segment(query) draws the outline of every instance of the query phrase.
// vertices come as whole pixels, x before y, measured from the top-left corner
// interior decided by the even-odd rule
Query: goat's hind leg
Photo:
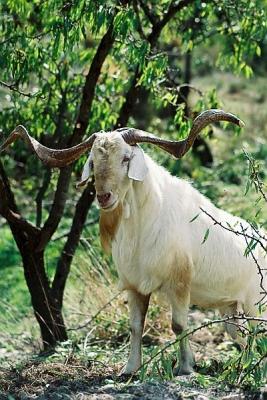
[[[180,293],[176,293],[170,297],[172,309],[172,328],[174,333],[178,336],[183,334],[187,328],[188,317],[189,303],[189,293],[184,293],[181,295]],[[188,337],[181,339],[180,344],[179,363],[179,367],[174,369],[174,375],[188,375],[194,372],[193,367],[195,363],[193,354],[190,346]]]
[[[135,373],[141,365],[142,353],[141,347],[142,343],[142,337],[144,326],[145,318],[147,310],[149,303],[150,295],[143,295],[133,290],[128,290],[128,303],[130,314],[130,327],[131,331],[130,348],[130,354],[126,365],[122,372],[123,375],[127,375]]]
[[[242,324],[242,321],[230,321],[225,323],[225,328],[227,333],[230,335],[234,342],[242,348],[246,345],[246,340],[241,336],[241,332],[238,328],[238,323]],[[226,317],[230,317],[238,314],[243,312],[243,307],[237,302],[227,306],[221,307],[219,310],[223,318]]]

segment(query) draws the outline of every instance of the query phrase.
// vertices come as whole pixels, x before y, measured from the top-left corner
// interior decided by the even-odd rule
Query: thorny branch
[[[246,251],[250,254],[257,267],[258,271],[258,275],[260,276],[260,287],[263,291],[259,294],[262,294],[262,298],[255,305],[263,304],[267,303],[262,301],[267,297],[267,291],[264,286],[264,280],[263,271],[266,271],[266,268],[263,268],[259,263],[253,251],[255,246],[251,246],[251,243],[255,245],[259,244],[266,253],[267,251],[267,238],[257,230],[254,226],[250,225],[253,233],[251,234],[247,233],[248,227],[244,227],[240,222],[241,231],[233,229],[230,225],[226,226],[221,222],[217,220],[209,213],[200,206],[200,210],[206,214],[214,223],[214,225],[218,225],[224,229],[238,236],[244,237],[247,247]],[[262,243],[263,240],[266,241],[266,245]],[[254,236],[254,231],[257,236]],[[249,239],[251,242],[249,244]]]
[[[255,317],[250,317],[242,314],[240,315],[235,315],[224,317],[226,318],[212,320],[200,325],[192,330],[187,330],[174,340],[173,340],[168,343],[156,353],[143,363],[136,372],[138,372],[144,367],[149,364],[156,358],[160,355],[164,353],[166,349],[180,342],[184,339],[192,335],[198,331],[206,327],[209,327],[215,324],[228,323],[232,323],[237,327],[241,329],[245,327],[234,321],[238,320],[253,321],[261,323],[267,323],[267,319],[263,318]],[[261,331],[263,334],[267,332],[267,329],[263,328]]]
[[[261,195],[262,197],[265,201],[267,204],[267,196],[263,189],[264,187],[264,183],[260,180],[259,176],[259,172],[255,163],[255,161],[248,153],[244,151],[244,153],[246,157],[249,162],[250,174],[250,178],[254,184],[256,189]]]
[[[238,236],[244,236],[244,234],[245,234],[247,238],[252,240],[259,244],[266,253],[267,251],[267,244],[265,245],[262,243],[261,239],[262,239],[267,242],[267,237],[257,231],[250,225],[252,229],[252,230],[256,231],[258,237],[253,236],[249,234],[245,231],[238,231],[229,226],[225,226],[222,222],[218,221],[209,213],[201,207],[200,206],[200,210],[205,213],[208,217],[210,217],[213,222],[214,222],[214,225],[218,225],[222,227],[224,229],[228,231],[233,233]]]
[[[244,231],[244,235],[243,235],[245,239],[247,247],[249,250],[249,255],[250,253],[256,265],[258,270],[258,274],[260,277],[260,287],[262,290],[263,291],[259,294],[262,294],[262,298],[256,303],[256,305],[263,304],[267,303],[262,301],[267,297],[267,292],[266,287],[265,289],[263,285],[264,283],[263,281],[264,279],[262,270],[263,272],[265,269],[261,267],[253,251],[253,249],[254,248],[249,249],[250,246],[250,244],[246,235],[245,230]],[[241,227],[243,230],[243,227],[241,223]]]

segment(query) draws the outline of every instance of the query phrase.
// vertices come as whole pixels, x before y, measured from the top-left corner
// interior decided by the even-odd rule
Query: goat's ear
[[[131,179],[139,181],[143,181],[148,171],[148,167],[147,167],[145,158],[143,150],[138,146],[137,145],[133,147],[133,151],[131,159],[129,163],[128,176]]]
[[[82,173],[81,180],[77,185],[77,187],[79,187],[84,186],[87,182],[92,172],[93,161],[93,157],[92,152],[91,152],[88,157],[85,164],[84,165]]]

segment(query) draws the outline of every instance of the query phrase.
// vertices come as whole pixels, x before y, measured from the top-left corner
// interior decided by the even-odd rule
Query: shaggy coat
[[[172,325],[175,333],[180,334],[187,326],[187,315],[190,304],[206,308],[218,308],[222,314],[233,314],[241,311],[253,316],[258,312],[258,303],[261,297],[260,276],[256,265],[251,255],[244,256],[248,244],[242,234],[238,235],[216,224],[205,212],[209,214],[218,222],[239,232],[246,230],[246,234],[255,235],[247,222],[215,207],[209,200],[195,189],[186,181],[172,176],[163,168],[158,165],[137,146],[128,146],[117,133],[112,133],[108,136],[103,134],[95,140],[90,157],[94,165],[94,173],[97,193],[111,192],[110,207],[101,210],[100,221],[100,229],[101,243],[106,251],[111,250],[113,258],[118,270],[120,289],[128,291],[132,337],[130,356],[124,372],[132,373],[141,366],[141,337],[150,294],[160,290],[166,294],[172,307]],[[181,343],[179,374],[187,374],[192,372],[193,358],[188,342],[184,339]],[[253,252],[255,258],[263,269],[267,267],[266,258],[260,246],[256,246]],[[236,339],[236,329],[228,324],[228,332]],[[124,163],[125,157],[128,162]]]

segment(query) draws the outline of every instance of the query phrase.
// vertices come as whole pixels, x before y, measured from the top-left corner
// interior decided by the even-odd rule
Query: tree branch
[[[15,92],[19,94],[20,95],[30,98],[36,97],[38,96],[43,99],[46,97],[41,96],[40,97],[38,92],[34,93],[27,92],[21,91],[21,90],[17,88],[17,84],[16,83],[12,84],[10,84],[0,80],[0,85],[9,89],[10,90]]]
[[[94,186],[91,181],[83,192],[76,206],[71,228],[68,234],[67,240],[62,251],[59,259],[57,265],[55,276],[53,282],[52,288],[54,295],[58,302],[61,307],[63,300],[63,295],[67,278],[69,273],[71,264],[74,254],[79,242],[80,238],[86,219],[87,215],[95,196],[95,190]]]
[[[135,73],[132,80],[131,85],[125,97],[125,101],[122,107],[118,118],[115,127],[121,127],[126,125],[136,103],[139,97],[142,90],[141,86],[137,86],[137,82],[138,82],[141,76],[141,72],[139,70],[139,65],[135,68]],[[161,20],[154,24],[152,30],[147,39],[147,40],[150,45],[152,49],[155,45],[163,29],[175,14],[180,11],[185,7],[193,3],[193,0],[181,0],[176,3],[172,2],[167,12]]]
[[[43,179],[41,187],[40,187],[36,197],[36,226],[39,227],[41,226],[42,220],[42,204],[44,196],[49,186],[49,185],[51,178],[51,169],[49,168],[45,168]]]
[[[84,84],[79,112],[78,114],[73,132],[67,144],[68,147],[76,144],[81,140],[87,129],[89,121],[89,117],[92,104],[94,97],[96,85],[104,62],[109,52],[113,45],[115,38],[113,34],[113,19],[108,29],[102,38],[92,62]],[[45,247],[57,228],[63,214],[68,192],[72,170],[73,166],[68,166],[68,167],[61,169],[56,191],[52,207],[48,217],[42,229],[40,242],[37,250],[39,251]]]
[[[40,230],[30,223],[25,220],[21,215],[16,204],[13,192],[12,191],[5,171],[1,161],[0,162],[0,214],[10,223],[18,227],[24,231],[29,234],[33,235],[39,234]]]
[[[145,1],[141,0],[139,0],[140,5],[145,15],[152,25],[153,26],[157,24],[158,23],[158,19],[157,18],[151,11]]]
[[[160,355],[164,353],[166,349],[170,347],[184,339],[192,335],[198,331],[206,327],[209,327],[215,324],[230,323],[230,322],[239,328],[242,327],[237,321],[245,321],[247,322],[252,321],[260,323],[266,323],[267,319],[258,317],[251,317],[244,315],[233,315],[229,316],[224,317],[226,318],[212,320],[202,324],[191,330],[187,330],[174,340],[171,341],[164,346],[140,366],[136,373],[140,371],[143,367],[149,364],[153,360]],[[263,329],[263,333],[265,333],[267,329]]]

